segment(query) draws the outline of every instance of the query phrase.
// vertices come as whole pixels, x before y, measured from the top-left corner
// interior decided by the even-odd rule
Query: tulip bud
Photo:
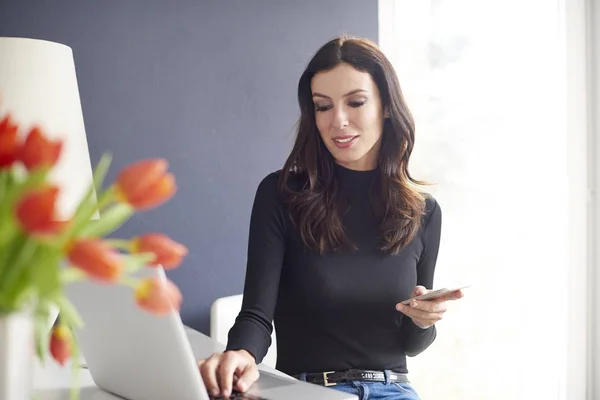
[[[155,315],[164,315],[174,311],[179,312],[182,300],[182,296],[180,291],[176,285],[171,281],[167,279],[155,278],[148,278],[139,283],[135,290],[136,303],[143,309]]]
[[[57,220],[55,213],[57,199],[59,192],[59,188],[55,186],[46,186],[40,189],[26,193],[16,205],[16,217],[23,229],[27,232],[33,234],[52,234],[60,232],[66,226],[66,222]]]
[[[17,160],[18,146],[18,139],[17,137],[18,129],[17,125],[12,123],[10,115],[6,115],[0,122],[0,169],[11,166]]]
[[[50,340],[50,352],[52,356],[59,364],[64,365],[71,355],[72,341],[72,336],[70,330],[64,326],[58,325],[53,328]]]
[[[156,233],[150,233],[137,237],[132,240],[132,253],[151,253],[155,255],[155,259],[153,260],[151,265],[160,265],[165,269],[172,269],[176,267],[180,264],[183,257],[188,254],[188,249],[184,246],[174,241],[164,234]]]
[[[29,171],[38,168],[49,168],[54,166],[57,162],[60,156],[63,144],[61,140],[52,141],[45,137],[39,127],[34,127],[29,133],[21,149],[19,156],[20,159]]]
[[[84,238],[76,241],[67,248],[68,260],[76,267],[87,273],[93,279],[103,282],[114,282],[118,280],[122,274],[124,266],[120,253],[101,240],[96,238]]]
[[[167,161],[163,159],[151,159],[137,162],[123,169],[118,176],[116,183],[117,196],[120,200],[129,204],[139,210],[146,210],[162,204],[171,198],[175,193],[177,189],[173,174],[167,173],[168,165]]]

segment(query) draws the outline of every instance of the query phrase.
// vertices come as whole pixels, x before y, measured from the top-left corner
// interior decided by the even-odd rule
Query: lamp
[[[72,49],[62,44],[41,40],[24,38],[0,37],[0,115],[9,112],[22,124],[20,134],[24,135],[31,126],[39,124],[49,138],[55,139],[59,137],[64,139],[63,151],[57,164],[50,175],[51,180],[61,188],[58,203],[58,214],[61,219],[68,219],[74,213],[76,206],[89,188],[93,178],[81,105]]]
[[[60,219],[69,219],[74,213],[79,202],[88,190],[93,178],[92,168],[89,155],[72,49],[65,45],[44,40],[10,37],[0,37],[0,115],[10,112],[20,124],[20,135],[24,136],[32,126],[39,125],[50,139],[62,138],[64,142],[61,156],[49,176],[50,180],[61,188],[57,204],[57,213]],[[50,326],[55,322],[58,313],[56,309],[50,315]]]

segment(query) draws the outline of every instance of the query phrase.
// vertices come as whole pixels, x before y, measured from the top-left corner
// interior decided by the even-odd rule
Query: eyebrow
[[[355,89],[343,95],[343,97],[347,97],[353,95],[357,93],[363,92],[367,92],[366,90],[362,89]],[[328,99],[332,99],[330,97],[320,93],[316,92],[315,92],[311,95],[314,97],[320,97]]]

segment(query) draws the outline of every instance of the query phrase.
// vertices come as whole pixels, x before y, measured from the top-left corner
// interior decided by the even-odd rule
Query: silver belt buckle
[[[335,372],[336,371],[330,371],[328,372],[323,372],[323,376],[324,386],[334,386],[338,384],[336,383],[330,383],[328,380],[328,374],[331,374]]]

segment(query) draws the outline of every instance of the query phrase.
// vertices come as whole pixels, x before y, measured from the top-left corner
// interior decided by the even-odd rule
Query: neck
[[[350,170],[361,171],[370,171],[375,169],[376,167],[377,166],[371,163],[368,164],[359,162],[360,160],[352,162],[342,162],[336,161],[337,164],[345,168]]]
[[[347,162],[336,160],[334,161],[339,165],[343,167],[351,170],[362,171],[370,171],[376,169],[378,164],[378,148],[374,148],[360,159]]]

